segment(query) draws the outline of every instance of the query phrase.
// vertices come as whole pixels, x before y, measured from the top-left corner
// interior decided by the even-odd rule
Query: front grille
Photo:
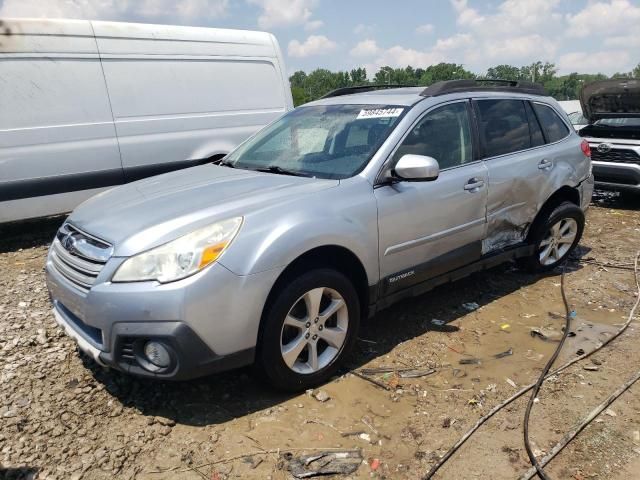
[[[596,148],[591,148],[591,159],[595,161],[629,163],[640,164],[640,155],[633,150],[625,149],[612,149],[608,152],[604,153],[599,152]]]
[[[112,253],[112,246],[83,232],[69,224],[64,224],[58,232],[50,250],[50,255],[53,266],[60,274],[81,290],[87,291],[93,286],[97,277]]]

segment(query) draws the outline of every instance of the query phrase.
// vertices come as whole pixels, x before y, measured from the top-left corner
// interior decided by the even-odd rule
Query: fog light
[[[158,367],[165,368],[169,366],[171,362],[170,354],[168,350],[162,343],[155,341],[148,341],[144,346],[144,354],[148,361],[154,365]]]

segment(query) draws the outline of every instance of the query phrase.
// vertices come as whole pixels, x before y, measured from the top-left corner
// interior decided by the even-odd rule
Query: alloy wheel
[[[540,264],[544,266],[548,266],[556,263],[564,257],[570,249],[578,233],[578,223],[572,218],[563,218],[551,226],[540,243],[538,252]]]
[[[280,347],[283,360],[290,369],[301,374],[311,374],[319,371],[331,364],[339,355],[346,340],[349,323],[349,318],[347,305],[343,297],[335,290],[325,287],[319,287],[311,290],[302,295],[293,305],[285,318],[281,333]]]

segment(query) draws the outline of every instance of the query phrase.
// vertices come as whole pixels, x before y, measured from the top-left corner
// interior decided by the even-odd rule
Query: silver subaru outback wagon
[[[290,112],[256,134],[220,162],[151,178],[113,189],[95,197],[78,207],[61,227],[50,248],[46,270],[56,320],[97,363],[136,375],[164,379],[186,379],[253,363],[275,387],[291,390],[306,389],[329,379],[352,348],[361,320],[394,302],[499,263],[514,259],[531,270],[550,270],[563,262],[579,241],[593,188],[589,146],[576,134],[558,104],[533,83],[453,81],[422,88],[375,89],[371,87],[343,89]]]

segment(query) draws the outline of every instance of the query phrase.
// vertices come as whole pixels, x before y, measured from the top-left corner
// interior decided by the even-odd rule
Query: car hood
[[[584,115],[591,122],[605,118],[634,117],[640,117],[640,80],[636,79],[612,79],[592,83],[584,85],[580,93],[580,101]]]
[[[196,229],[227,218],[246,215],[279,203],[296,201],[305,196],[338,185],[340,181],[290,176],[236,169],[208,164],[153,177],[114,188],[93,197],[79,206],[69,218],[69,222],[84,231],[115,245],[114,256],[128,256],[167,242]]]

